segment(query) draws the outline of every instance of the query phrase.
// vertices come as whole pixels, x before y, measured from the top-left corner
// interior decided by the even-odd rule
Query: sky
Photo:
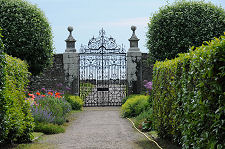
[[[132,32],[130,28],[133,25],[137,27],[136,34],[139,39],[139,47],[142,53],[148,53],[148,49],[146,47],[146,40],[147,25],[151,16],[159,10],[159,8],[168,4],[172,4],[175,0],[26,0],[33,4],[34,4],[44,12],[52,28],[53,38],[55,50],[53,51],[56,53],[61,53],[65,52],[66,46],[65,40],[66,40],[69,34],[67,27],[70,26],[74,27],[73,36],[76,40],[76,50],[79,52],[81,45],[87,45],[89,40],[93,37],[98,37],[99,33],[99,30],[104,29],[107,37],[111,36],[115,39],[118,45],[124,45],[126,52],[129,48],[129,43],[128,39],[132,36]],[[206,2],[210,2],[225,9],[225,0],[205,0]]]

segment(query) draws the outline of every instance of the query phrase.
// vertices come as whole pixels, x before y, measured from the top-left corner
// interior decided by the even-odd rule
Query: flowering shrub
[[[46,90],[45,88],[42,88],[41,91],[37,91],[32,93],[33,94],[29,93],[27,95],[26,102],[28,102],[30,103],[34,119],[36,123],[45,122],[49,123],[62,124],[66,121],[65,117],[67,113],[69,113],[71,110],[72,109],[70,103],[68,103],[61,95],[63,94],[58,92],[50,90]]]
[[[146,90],[146,93],[150,95],[151,94],[152,86],[152,82],[150,81],[144,80],[144,86]]]

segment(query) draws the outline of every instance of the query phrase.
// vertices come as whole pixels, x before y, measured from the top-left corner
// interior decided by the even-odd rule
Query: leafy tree
[[[203,1],[190,1],[182,0],[176,2],[171,5],[167,5],[163,7],[151,17],[150,22],[148,25],[147,40],[147,47],[149,50],[150,58],[153,63],[157,60],[160,61],[167,59],[171,59],[176,57],[178,53],[183,53],[188,51],[190,47],[194,46],[196,47],[202,45],[203,41],[208,41],[215,37],[219,37],[221,35],[225,32],[225,11],[220,7],[216,6],[211,3],[206,3]]]
[[[2,40],[4,44],[5,48],[4,49],[7,54],[14,56],[26,61],[29,66],[29,71],[35,75],[39,73],[51,63],[53,54],[53,44],[51,28],[49,24],[47,19],[42,11],[36,6],[29,3],[24,0],[0,0],[0,22],[2,29],[2,36],[3,34]]]

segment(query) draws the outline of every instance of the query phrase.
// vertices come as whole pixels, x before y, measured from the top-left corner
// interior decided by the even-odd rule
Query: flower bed
[[[49,123],[59,124],[59,125],[63,124],[66,120],[65,115],[70,112],[72,109],[71,105],[63,98],[62,93],[50,90],[47,90],[43,88],[42,87],[41,91],[37,91],[32,94],[30,93],[27,94],[26,102],[28,102],[30,103],[33,116],[36,123],[44,122]]]

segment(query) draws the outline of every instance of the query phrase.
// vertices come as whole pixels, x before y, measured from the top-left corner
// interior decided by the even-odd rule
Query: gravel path
[[[65,133],[54,135],[49,136],[43,139],[42,143],[54,144],[55,148],[66,149],[144,149],[152,148],[151,149],[157,148],[147,140],[144,136],[140,134],[133,128],[131,123],[126,119],[120,118],[120,107],[89,107],[84,109],[84,111],[79,113],[77,119],[73,121],[67,129]]]

